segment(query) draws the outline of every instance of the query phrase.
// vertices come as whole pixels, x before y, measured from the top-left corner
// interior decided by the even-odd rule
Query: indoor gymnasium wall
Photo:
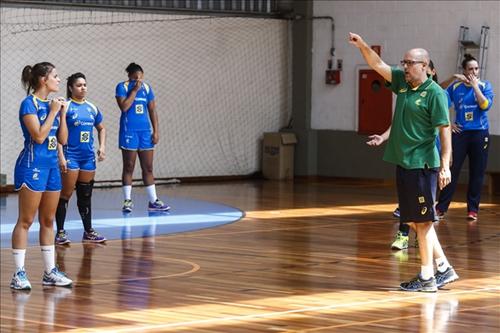
[[[215,17],[139,12],[41,7],[33,7],[1,5],[1,83],[0,111],[1,173],[7,174],[7,184],[12,184],[14,165],[22,146],[22,137],[18,117],[19,104],[25,95],[20,83],[21,72],[25,65],[47,60],[55,64],[62,79],[60,95],[65,95],[65,78],[78,70],[86,74],[88,83],[88,99],[99,107],[103,113],[108,136],[106,161],[98,164],[96,180],[121,180],[121,153],[117,146],[119,118],[120,114],[114,97],[116,83],[127,79],[125,68],[130,62],[137,62],[145,70],[145,81],[151,84],[155,92],[160,128],[160,141],[155,152],[154,174],[158,178],[247,175],[260,171],[261,141],[264,132],[278,131],[290,121],[290,86],[289,21],[274,19],[231,17]],[[137,164],[133,178],[141,179],[140,168]]]
[[[469,26],[471,39],[479,41],[481,25],[490,25],[490,34],[487,71],[481,75],[492,83],[496,97],[492,108],[489,113],[491,140],[491,146],[488,170],[500,171],[500,155],[493,152],[500,150],[500,3],[496,1],[347,1],[315,1],[313,5],[314,16],[332,16],[335,23],[334,46],[336,51],[334,62],[338,59],[343,59],[343,69],[341,75],[341,83],[337,85],[325,85],[324,80],[331,43],[331,24],[329,20],[319,19],[312,20],[311,128],[317,137],[317,174],[325,176],[375,178],[393,178],[393,166],[382,161],[383,147],[373,148],[366,145],[366,135],[357,135],[357,71],[361,68],[367,68],[358,49],[347,42],[348,31],[359,33],[370,45],[382,45],[382,58],[390,65],[398,64],[406,50],[415,47],[423,47],[429,51],[438,71],[440,81],[455,73],[457,61],[459,26]]]

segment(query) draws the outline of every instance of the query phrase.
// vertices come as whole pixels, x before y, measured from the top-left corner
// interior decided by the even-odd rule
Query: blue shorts
[[[438,175],[438,168],[412,169],[407,169],[397,166],[396,176],[400,213],[400,222],[405,223],[410,222],[414,222],[418,223],[436,221],[436,216],[434,206],[436,195]]]
[[[21,189],[23,185],[29,189],[36,192],[55,191],[59,191],[62,189],[61,176],[59,167],[55,168],[44,168],[28,167],[20,165],[16,165],[14,175],[15,190],[17,191]]]
[[[141,130],[139,131],[130,131],[123,133],[120,130],[119,139],[119,148],[127,150],[150,150],[154,149],[154,145],[152,141],[152,130]]]
[[[90,158],[85,160],[80,160],[72,159],[71,157],[67,157],[66,159],[67,163],[67,168],[70,170],[94,171],[96,170],[96,162],[95,157]]]

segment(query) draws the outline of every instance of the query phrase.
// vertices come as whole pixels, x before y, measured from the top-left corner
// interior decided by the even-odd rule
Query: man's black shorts
[[[400,213],[400,222],[417,222],[415,223],[430,222],[436,220],[436,215],[434,206],[436,195],[438,176],[438,168],[410,169],[406,169],[397,165],[396,176]]]

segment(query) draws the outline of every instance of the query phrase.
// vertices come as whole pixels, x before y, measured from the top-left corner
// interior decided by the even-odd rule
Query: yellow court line
[[[173,258],[159,257],[167,261],[176,262],[180,262],[191,266],[192,268],[187,271],[165,275],[160,275],[149,277],[142,277],[123,279],[117,278],[119,279],[92,279],[92,281],[86,282],[81,282],[77,285],[94,285],[117,282],[118,283],[131,281],[150,280],[154,280],[168,278],[177,277],[186,275],[197,272],[200,268],[199,265],[191,261]]]

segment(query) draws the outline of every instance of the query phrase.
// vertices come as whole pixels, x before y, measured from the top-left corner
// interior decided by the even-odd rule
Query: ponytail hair
[[[477,61],[477,59],[470,54],[464,54],[464,58],[462,62],[462,68],[465,69],[466,69],[467,65],[470,61]]]
[[[40,84],[41,78],[47,77],[50,73],[55,67],[54,65],[48,62],[42,62],[34,65],[33,67],[29,65],[25,66],[22,72],[21,82],[26,91],[29,96],[30,91],[34,91],[39,88]]]
[[[431,70],[435,70],[435,68],[434,64],[432,60],[429,60],[429,67]],[[432,79],[437,83],[438,83],[438,78],[437,73],[432,75]]]
[[[135,63],[130,63],[127,67],[126,69],[125,69],[129,76],[136,72],[140,72],[144,73],[144,72],[141,66]]]
[[[85,74],[78,72],[71,75],[67,78],[67,99],[72,98],[72,93],[70,89],[76,81],[77,79],[82,78],[85,80],[86,80]]]

